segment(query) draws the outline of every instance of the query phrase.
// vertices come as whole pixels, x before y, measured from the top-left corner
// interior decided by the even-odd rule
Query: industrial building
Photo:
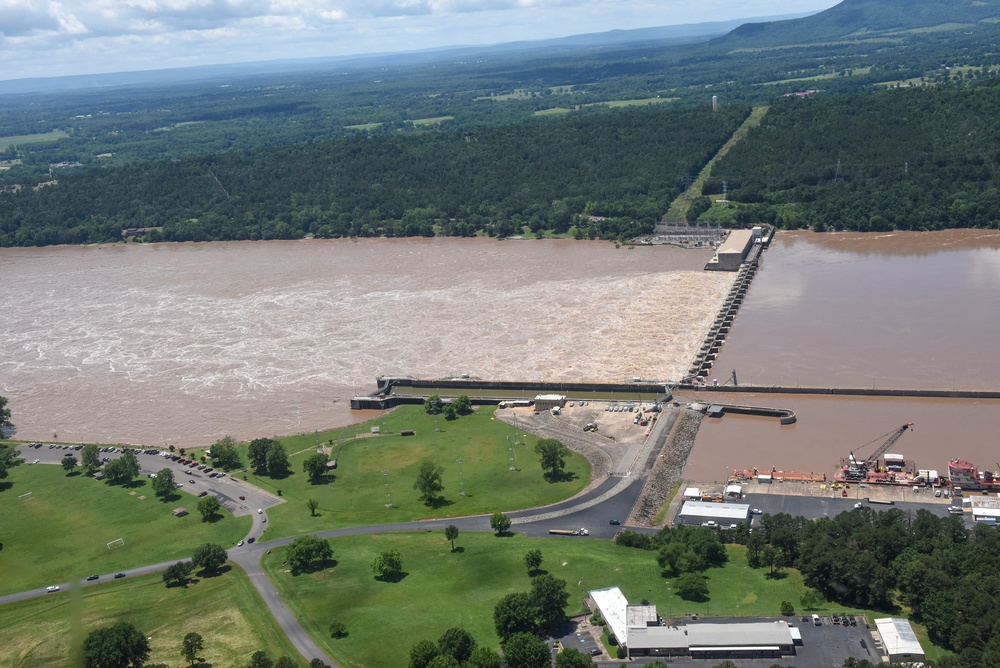
[[[968,505],[973,518],[976,522],[994,525],[1000,522],[1000,497],[992,496],[971,496],[963,500],[963,505]]]
[[[541,395],[537,395],[534,400],[534,410],[539,411],[547,411],[555,407],[561,408],[565,406],[566,402],[566,395],[550,394],[543,394]]]
[[[925,657],[923,650],[908,620],[900,618],[881,618],[874,620],[876,628],[889,663],[900,663],[923,662]]]
[[[681,524],[692,525],[702,525],[726,527],[741,523],[747,523],[750,513],[750,506],[746,504],[732,503],[723,503],[700,501],[684,501],[678,516],[678,520]]]
[[[761,238],[761,228],[757,227],[752,230],[733,230],[719,247],[713,257],[706,266],[705,270],[728,271],[738,271],[754,243]]]
[[[795,654],[795,642],[791,627],[783,620],[768,622],[741,622],[719,623],[693,621],[678,625],[664,625],[653,605],[630,605],[617,586],[589,592],[597,610],[608,625],[618,642],[626,651],[627,657],[646,656],[660,657],[681,656],[710,659],[725,658],[776,658]]]

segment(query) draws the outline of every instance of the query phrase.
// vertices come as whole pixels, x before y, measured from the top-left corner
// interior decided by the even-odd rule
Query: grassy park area
[[[781,600],[789,600],[797,607],[805,589],[798,571],[789,570],[781,579],[767,579],[767,569],[750,569],[746,564],[745,547],[729,546],[730,563],[724,568],[706,571],[710,592],[708,602],[697,603],[681,600],[671,589],[672,580],[663,578],[654,552],[618,546],[608,541],[568,538],[527,538],[519,534],[499,538],[489,533],[460,533],[453,554],[442,531],[347,537],[331,540],[336,565],[316,573],[293,576],[283,568],[285,549],[277,549],[263,561],[280,594],[310,633],[333,657],[347,665],[403,665],[413,644],[424,639],[436,639],[446,629],[457,625],[469,631],[482,646],[499,647],[492,617],[494,604],[507,593],[529,590],[530,581],[522,559],[530,548],[543,551],[542,569],[566,581],[571,597],[567,612],[572,615],[583,612],[583,600],[588,590],[618,585],[631,602],[647,599],[658,606],[661,615],[679,617],[686,613],[715,616],[779,616]],[[370,565],[377,553],[393,548],[400,550],[405,577],[396,583],[374,581]],[[344,622],[350,635],[336,641],[326,631],[334,619]],[[849,611],[841,606],[821,605],[817,612]]]
[[[270,528],[266,538],[300,534],[338,527],[399,522],[428,518],[467,515],[522,509],[558,502],[580,491],[590,479],[589,463],[574,453],[566,461],[567,479],[557,482],[545,481],[534,446],[537,439],[493,418],[493,407],[481,407],[469,415],[450,421],[441,416],[428,416],[420,406],[403,406],[373,421],[334,432],[323,432],[279,439],[288,451],[293,474],[278,480],[246,472],[247,481],[276,494],[279,490],[286,502],[269,510]],[[419,500],[419,492],[413,488],[420,462],[428,458],[443,468],[443,500],[429,507]],[[323,484],[312,484],[303,470],[303,461],[316,452],[317,446],[328,446],[339,465]],[[311,517],[305,502],[311,498],[320,502],[316,517]],[[385,508],[387,481],[392,508]],[[403,430],[413,430],[414,436],[401,436]],[[371,427],[378,427],[380,435],[372,435]],[[244,463],[248,462],[245,445],[242,454]]]
[[[205,648],[201,655],[206,664],[220,667],[246,665],[253,651],[264,650],[274,659],[284,654],[298,661],[298,656],[241,570],[233,569],[223,575],[194,582],[186,588],[166,588],[158,575],[103,582],[99,586],[62,592],[20,603],[0,606],[0,665],[11,668],[38,668],[54,666],[81,665],[76,659],[84,638],[91,630],[121,621],[130,622],[151,639],[150,663],[182,664],[180,649],[183,636],[192,630],[203,636]]]
[[[155,496],[147,479],[136,479],[131,487],[112,486],[77,473],[68,475],[60,466],[21,464],[10,469],[9,476],[0,486],[0,505],[3,509],[3,531],[0,555],[0,594],[10,593],[169,560],[190,556],[194,548],[206,541],[231,546],[246,534],[252,521],[250,517],[234,518],[226,512],[217,522],[204,522],[196,510],[196,497],[186,493],[178,493],[164,501]],[[189,510],[187,517],[173,517],[172,510],[182,506]],[[120,537],[125,545],[108,550],[107,543]],[[31,497],[19,498],[30,491]]]

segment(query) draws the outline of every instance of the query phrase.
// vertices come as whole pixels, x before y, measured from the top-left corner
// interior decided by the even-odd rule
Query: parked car
[[[50,586],[45,589],[49,593],[60,591],[60,587],[58,586]]]
[[[126,574],[123,572],[119,572],[114,575],[115,580],[116,579],[120,579],[126,577]]]
[[[189,479],[189,484],[196,484],[196,481],[192,479]]]
[[[99,580],[100,575],[94,574],[93,575],[86,577],[87,581],[94,581]]]
[[[241,495],[238,498],[241,500],[245,500],[245,496]]]
[[[251,537],[246,541],[249,543],[254,543],[256,539],[255,537]]]
[[[200,498],[205,496],[209,493],[207,491],[203,491],[196,495]]]
[[[258,510],[257,508],[257,513],[259,514],[263,514],[263,510],[259,508]]]
[[[611,519],[610,521],[610,525],[620,525],[621,523],[619,520],[615,519]]]
[[[759,515],[763,514],[763,511],[761,509],[753,508],[755,509],[751,509],[751,514]]]
[[[237,547],[240,547],[244,545],[244,540],[239,540],[237,544]]]

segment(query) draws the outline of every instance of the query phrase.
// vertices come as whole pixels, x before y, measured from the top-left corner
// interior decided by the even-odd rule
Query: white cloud
[[[706,0],[699,4],[678,0],[375,0],[62,0],[0,0],[0,78],[17,78],[259,60],[408,50],[451,45],[483,44],[594,32],[816,10],[835,4],[835,0]]]

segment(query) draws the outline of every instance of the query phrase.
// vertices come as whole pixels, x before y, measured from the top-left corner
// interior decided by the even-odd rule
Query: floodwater
[[[227,434],[240,438],[299,433],[349,424],[366,416],[348,409],[351,395],[373,390],[378,375],[446,376],[464,373],[489,379],[622,381],[636,377],[670,379],[683,375],[733,280],[733,275],[701,271],[711,252],[659,247],[617,248],[606,242],[470,239],[374,239],[0,249],[0,394],[9,398],[17,439],[203,445]]]
[[[711,376],[723,383],[735,369],[740,385],[763,385],[1000,390],[1000,353],[995,342],[1000,322],[1000,234],[991,231],[959,230],[942,232],[871,235],[849,234],[779,233],[766,255]],[[782,427],[773,419],[728,416],[704,421],[684,475],[692,480],[724,480],[728,469],[749,467],[832,472],[841,457],[908,422],[916,424],[892,449],[917,461],[917,466],[946,472],[949,458],[966,458],[982,468],[1000,468],[995,426],[1000,418],[1000,400],[974,400],[814,397],[765,394],[705,395],[707,400],[792,408],[799,415],[797,424]],[[884,438],[869,446],[869,454]]]

